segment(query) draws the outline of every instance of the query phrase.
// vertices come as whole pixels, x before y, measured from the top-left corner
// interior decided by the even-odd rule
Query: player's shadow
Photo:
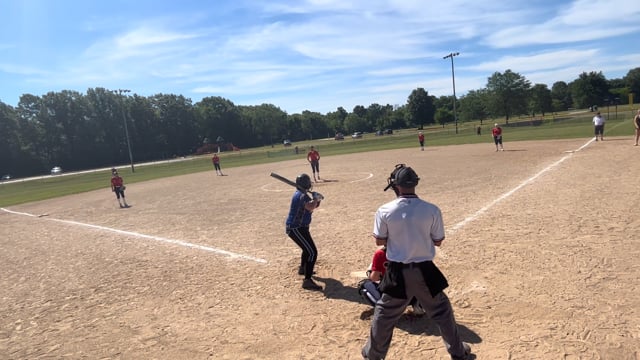
[[[366,305],[368,305],[362,298],[358,292],[358,288],[351,286],[347,286],[335,279],[326,277],[314,277],[319,281],[325,284],[323,293],[325,297],[332,299],[340,299],[362,304],[368,307],[359,315],[362,320],[371,320],[373,313],[373,308]],[[396,328],[400,329],[414,335],[425,335],[440,336],[440,331],[436,324],[427,316],[417,316],[407,312],[400,318],[396,324]],[[458,323],[459,334],[463,342],[474,344],[481,343],[482,339],[478,334],[464,325]],[[469,359],[475,359],[473,353]]]
[[[422,334],[426,335],[441,336],[438,326],[427,316],[417,316],[404,314],[400,319],[396,325],[396,327],[405,331],[411,334],[418,335]],[[482,340],[479,335],[464,325],[458,323],[458,328],[460,336],[463,342],[474,344],[482,342]]]
[[[606,142],[623,141],[631,141],[629,142],[633,141],[628,139],[630,138],[607,138],[609,139],[601,140],[596,140],[599,142]]]
[[[331,278],[316,277],[313,277],[326,285],[323,292],[326,297],[332,299],[340,299],[364,304],[364,301],[359,294],[357,288],[352,286],[346,286],[341,282],[335,279]]]

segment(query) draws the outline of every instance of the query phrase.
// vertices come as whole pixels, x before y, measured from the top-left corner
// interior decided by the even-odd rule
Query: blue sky
[[[485,87],[490,75],[510,69],[521,74],[533,83],[552,84],[557,81],[571,82],[583,72],[601,71],[607,79],[623,77],[629,70],[640,66],[640,0],[531,0],[527,1],[481,0],[390,0],[386,1],[302,0],[132,1],[0,0],[0,101],[16,107],[21,94],[43,95],[50,91],[73,90],[85,93],[88,88],[128,89],[145,97],[160,93],[182,94],[196,102],[207,96],[220,96],[240,105],[273,104],[291,114],[306,110],[327,113],[341,106],[350,112],[355,105],[403,105],[413,89],[420,87],[437,96],[453,94],[451,61],[442,57],[452,52],[460,52],[454,59],[456,96]]]

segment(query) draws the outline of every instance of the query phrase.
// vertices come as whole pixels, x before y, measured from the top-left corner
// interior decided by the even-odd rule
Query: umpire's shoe
[[[322,287],[314,282],[313,279],[309,278],[310,279],[304,279],[302,284],[302,288],[307,290],[322,291],[323,289]]]

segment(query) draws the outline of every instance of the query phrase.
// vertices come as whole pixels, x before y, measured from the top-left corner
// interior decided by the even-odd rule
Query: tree
[[[407,101],[407,108],[411,124],[417,125],[419,129],[423,129],[425,124],[431,124],[435,123],[434,115],[435,113],[434,99],[422,88],[417,88],[412,91]]]
[[[552,111],[552,101],[551,92],[548,88],[546,84],[536,84],[531,88],[530,104],[530,108],[533,113],[541,113],[543,118],[546,112]]]
[[[572,103],[571,92],[569,87],[567,83],[562,81],[558,81],[553,84],[551,89],[552,107],[553,111],[564,111],[571,107],[572,107]]]
[[[629,71],[623,79],[626,85],[630,92],[634,94],[634,98],[635,98],[634,102],[640,101],[640,66]]]
[[[434,99],[434,105],[436,109],[445,109],[451,111],[453,111],[453,99],[454,101],[453,95],[445,95]],[[456,101],[456,106],[458,109],[458,106],[459,98],[457,103]]]
[[[362,131],[366,128],[367,124],[367,122],[365,118],[358,115],[358,114],[354,112],[349,114],[348,113],[347,117],[344,122],[345,129],[349,132]]]
[[[200,136],[215,140],[219,135],[232,143],[234,142],[239,143],[245,136],[242,131],[240,112],[232,101],[220,97],[206,97],[196,104],[196,117],[200,127]]]
[[[198,133],[196,119],[191,100],[181,95],[165,94],[157,94],[150,99],[154,105],[160,110],[157,125],[162,131],[164,155],[170,157],[183,156],[195,151],[199,143]],[[125,110],[125,115],[129,112]]]
[[[348,112],[342,107],[338,107],[335,112],[330,112],[325,115],[325,120],[329,129],[333,130],[334,133],[341,132],[345,132],[344,122],[347,116],[348,116]]]
[[[390,123],[388,127],[393,129],[404,128],[411,126],[408,117],[407,110],[407,106],[403,105],[394,109],[390,117]]]
[[[0,144],[0,175],[11,174],[16,175],[20,172],[17,167],[18,152],[21,147],[19,141],[20,137],[16,114],[13,108],[0,102],[0,133],[3,134],[3,138]]]
[[[382,130],[389,127],[391,123],[391,114],[393,111],[393,107],[390,105],[383,106],[376,103],[370,105],[367,109],[367,120],[369,124],[370,128],[366,130]]]
[[[435,119],[438,123],[444,127],[447,123],[455,121],[454,117],[453,112],[445,108],[438,108],[436,111],[435,115]]]
[[[573,81],[570,85],[574,105],[579,108],[586,108],[595,105],[601,106],[610,100],[609,89],[607,81],[602,72],[592,72],[588,73],[584,72],[579,75],[579,78]]]
[[[313,139],[320,138],[324,137],[327,132],[327,128],[324,122],[321,114],[317,112],[313,112],[306,110],[302,112],[301,121],[301,129],[305,139]]]
[[[507,124],[510,117],[513,115],[526,113],[528,103],[527,98],[528,92],[531,86],[529,81],[523,76],[510,70],[506,70],[504,74],[496,72],[488,78],[487,89],[489,93],[489,104],[492,114],[504,116]]]
[[[462,121],[471,121],[476,119],[480,120],[480,124],[482,124],[483,120],[489,117],[488,103],[489,99],[489,92],[485,89],[478,90],[472,90],[459,99],[460,105],[460,114],[459,116]]]

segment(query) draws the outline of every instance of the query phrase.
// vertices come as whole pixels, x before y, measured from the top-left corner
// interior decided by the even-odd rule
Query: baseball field
[[[417,194],[441,207],[448,235],[434,260],[449,279],[449,294],[464,341],[470,343],[476,359],[617,359],[640,360],[640,222],[638,180],[640,176],[640,150],[629,137],[609,138],[597,143],[591,139],[505,142],[505,152],[496,152],[492,143],[405,149],[322,157],[321,176],[327,180],[313,186],[326,197],[313,217],[311,232],[319,248],[316,281],[324,286],[323,293],[301,290],[301,277],[297,275],[300,251],[283,231],[293,188],[268,176],[272,171],[291,179],[310,168],[304,159],[225,169],[226,176],[203,172],[127,185],[127,201],[133,207],[121,210],[107,186],[102,190],[3,208],[0,218],[0,359],[358,359],[369,330],[368,306],[361,301],[355,287],[361,273],[368,265],[376,245],[370,235],[376,208],[394,197],[393,192],[382,192],[389,174],[397,162],[412,166],[421,178]],[[435,326],[428,319],[405,316],[397,324],[388,359],[449,359]]]

